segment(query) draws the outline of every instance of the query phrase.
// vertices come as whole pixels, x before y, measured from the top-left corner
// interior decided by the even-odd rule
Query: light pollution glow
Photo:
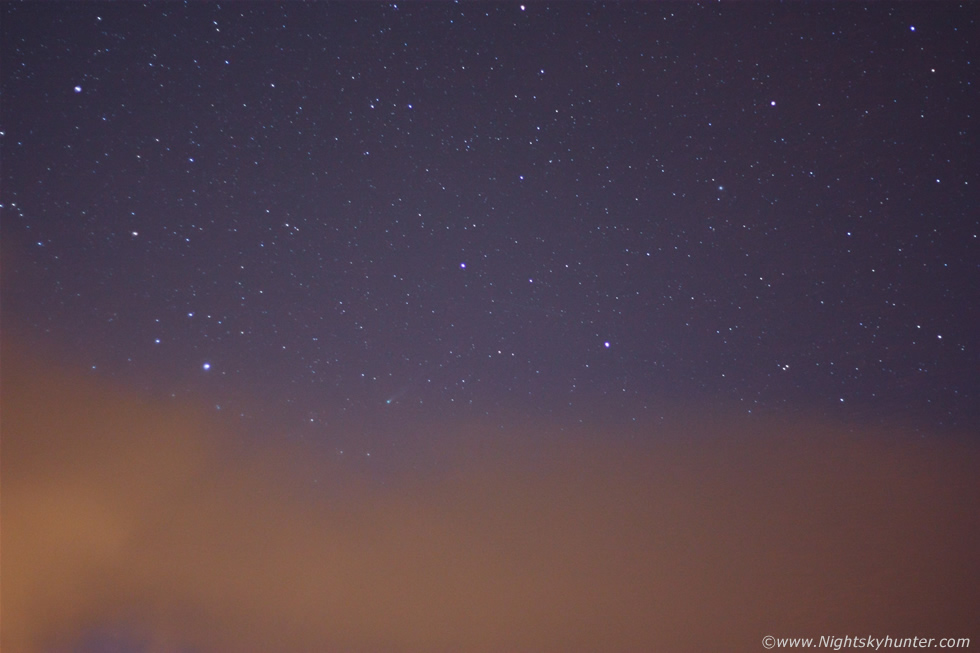
[[[141,650],[240,651],[664,651],[757,650],[762,637],[837,634],[976,636],[976,607],[980,602],[980,492],[977,447],[953,440],[837,431],[830,427],[739,421],[676,424],[644,444],[596,431],[560,438],[529,432],[483,437],[478,425],[433,427],[433,443],[456,441],[440,474],[393,476],[383,484],[303,445],[245,446],[200,412],[131,396],[9,353],[4,354],[2,470],[3,651],[18,652],[73,650],[99,629],[124,629]]]

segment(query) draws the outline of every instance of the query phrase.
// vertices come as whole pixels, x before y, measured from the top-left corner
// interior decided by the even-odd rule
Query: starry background
[[[2,8],[2,176],[3,330],[6,343],[154,399],[198,402],[260,440],[285,436],[385,469],[423,464],[434,423],[594,427],[590,437],[603,440],[609,424],[642,438],[674,407],[763,419],[814,419],[864,428],[899,424],[923,435],[973,433],[980,422],[980,242],[977,107],[977,4],[526,4],[179,4],[5,3]]]
[[[81,352],[92,370],[176,392],[203,392],[231,408],[239,391],[265,398],[291,420],[325,427],[350,411],[374,414],[386,403],[490,412],[511,403],[583,418],[604,403],[641,413],[661,397],[735,401],[747,411],[814,410],[869,420],[900,413],[928,426],[975,426],[978,413],[978,219],[974,8],[945,5],[775,7],[671,5],[437,5],[67,6],[51,4],[5,7],[3,238],[7,250],[5,317],[36,336]]]

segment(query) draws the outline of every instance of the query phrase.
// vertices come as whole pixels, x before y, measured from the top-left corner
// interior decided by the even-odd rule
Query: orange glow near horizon
[[[433,435],[436,442],[455,442],[449,465],[423,478],[401,475],[380,483],[304,446],[244,447],[194,411],[163,406],[16,360],[3,367],[3,651],[69,650],[98,629],[125,628],[145,650],[240,651],[652,651],[757,650],[763,636],[819,636],[823,634],[972,636],[979,601],[977,448],[956,443],[833,432],[826,427],[755,427],[733,420],[726,426],[682,425],[644,446],[585,432],[565,441],[523,433],[491,439],[458,430]]]

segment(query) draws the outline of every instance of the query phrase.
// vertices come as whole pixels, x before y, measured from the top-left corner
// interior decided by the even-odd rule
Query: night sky
[[[4,456],[4,617],[4,650],[273,650],[477,650],[758,650],[762,635],[821,636],[840,623],[880,637],[946,626],[937,636],[980,636],[963,607],[978,598],[980,389],[980,146],[977,129],[978,4],[356,3],[50,3],[3,3],[0,111]],[[36,590],[41,569],[60,568],[49,590]],[[763,545],[755,528],[771,519],[775,534]],[[885,597],[912,589],[929,605]],[[51,563],[30,562],[31,551],[50,551]],[[275,524],[264,539],[250,520]],[[760,580],[767,559],[779,570]]]

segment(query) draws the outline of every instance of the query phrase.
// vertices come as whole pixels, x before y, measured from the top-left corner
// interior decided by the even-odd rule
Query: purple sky
[[[793,634],[794,614],[832,615],[836,589],[857,580],[841,625],[910,624],[909,611],[955,627],[960,590],[950,588],[976,535],[976,445],[980,422],[980,173],[977,131],[978,5],[970,3],[283,3],[48,3],[0,5],[0,222],[4,428],[4,572],[17,551],[76,552],[46,595],[4,594],[4,612],[57,614],[47,600],[64,591],[66,615],[23,635],[25,646],[104,649],[117,625],[138,623],[194,650],[241,650],[235,624],[254,623],[259,641],[274,641],[281,616],[306,604],[293,650],[348,645],[373,650],[568,650],[556,633],[602,642],[602,621],[622,636],[613,649],[755,650],[763,634]],[[305,585],[308,601],[264,594],[304,575],[314,584],[336,582],[357,597],[349,631],[305,629],[334,600],[322,586]],[[318,558],[339,531],[320,503],[323,483],[350,497],[350,521],[331,558]],[[181,495],[173,471],[203,455],[213,487],[189,480],[203,507]],[[704,642],[682,634],[702,595],[716,627]],[[169,547],[190,556],[171,586],[153,555]],[[89,529],[119,527],[109,549],[73,536],[77,514]],[[904,585],[938,600],[917,611],[885,597]],[[116,579],[101,601],[71,603],[101,576]],[[405,588],[419,588],[416,605],[397,619],[388,609]],[[829,579],[795,603],[790,588],[810,573]],[[241,535],[280,512],[283,522],[268,540]],[[236,585],[229,570],[257,564],[266,546],[274,559]],[[214,576],[206,570],[240,539],[244,547]],[[778,537],[770,543],[753,531],[772,512]],[[202,620],[178,637],[185,608]],[[35,394],[11,392],[37,373]],[[813,512],[818,537],[795,521]],[[776,572],[749,579],[772,555]],[[740,586],[752,591],[739,626]],[[785,620],[770,625],[761,617],[778,606]],[[439,591],[472,592],[459,606]],[[925,520],[901,543],[914,515]],[[663,606],[681,591],[675,614]],[[241,479],[255,465],[254,486]]]

